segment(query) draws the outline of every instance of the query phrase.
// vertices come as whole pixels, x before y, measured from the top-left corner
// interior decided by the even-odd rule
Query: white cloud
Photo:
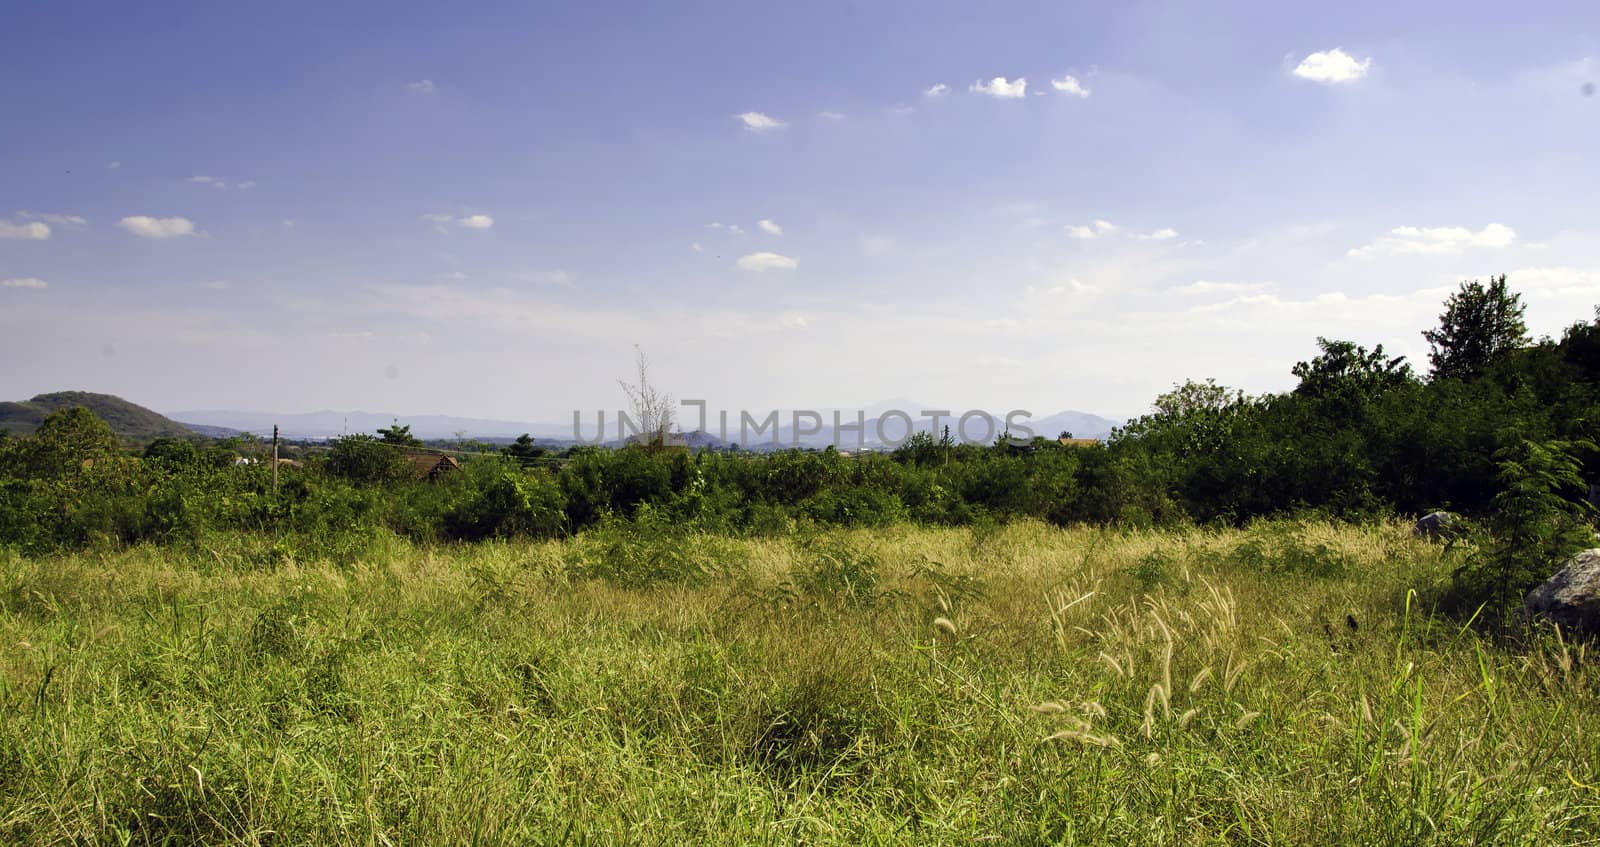
[[[24,223],[14,223],[0,218],[0,239],[13,240],[47,240],[51,234],[51,229],[47,224],[36,221]]]
[[[1026,92],[1026,78],[1009,80],[1005,77],[995,77],[987,82],[975,82],[970,87],[970,91],[1002,99],[1015,99],[1024,97]]]
[[[1247,294],[1260,292],[1266,288],[1266,284],[1254,283],[1217,282],[1205,280],[1198,280],[1187,285],[1176,287],[1172,289],[1178,293],[1196,295],[1211,294]]]
[[[1090,240],[1115,234],[1120,231],[1119,227],[1106,220],[1095,220],[1089,225],[1073,225],[1067,227],[1067,233],[1071,238],[1081,240]]]
[[[823,111],[818,113],[818,117],[830,121],[839,121],[844,119],[845,115],[842,113],[834,111]]]
[[[426,96],[435,94],[437,89],[436,84],[430,79],[424,79],[407,84],[407,90],[414,94]]]
[[[691,242],[690,248],[693,252],[698,253],[703,252],[703,246],[698,242]]]
[[[161,239],[180,237],[193,235],[195,231],[193,221],[183,217],[156,218],[142,215],[122,218],[117,225],[121,228],[139,237]]]
[[[245,181],[232,185],[223,179],[206,175],[190,176],[187,181],[192,183],[210,186],[219,190],[227,190],[231,188],[239,190],[248,190],[257,186],[255,181]]]
[[[1372,63],[1372,58],[1358,60],[1341,49],[1335,48],[1331,50],[1314,52],[1305,57],[1292,72],[1296,77],[1324,84],[1334,84],[1352,82],[1366,76]]]
[[[783,128],[788,125],[786,123],[760,112],[750,111],[736,116],[744,125],[747,129],[757,132],[764,132]]]
[[[563,270],[546,270],[542,271],[534,271],[516,274],[516,278],[525,282],[544,285],[554,285],[566,288],[575,288],[576,277],[571,273]]]
[[[122,167],[122,162],[114,160],[107,163],[107,169],[118,169]]]
[[[449,231],[448,226],[453,225],[463,228],[478,230],[486,230],[492,228],[495,220],[491,216],[484,214],[477,214],[459,217],[451,214],[434,213],[421,215],[420,219],[434,224],[436,231],[443,233]]]
[[[924,95],[929,98],[937,98],[949,93],[949,87],[943,83],[938,83],[925,90]]]
[[[16,289],[44,289],[48,287],[47,283],[40,279],[29,277],[24,278],[15,278],[0,280],[0,287]]]
[[[1363,257],[1375,255],[1456,255],[1470,248],[1507,248],[1518,238],[1514,230],[1502,224],[1490,223],[1477,233],[1463,227],[1425,227],[1403,226],[1391,230],[1389,234],[1361,247],[1349,249],[1348,256]]]
[[[737,260],[737,266],[742,270],[757,272],[764,272],[770,270],[795,270],[798,266],[798,261],[793,258],[776,253],[763,251],[746,255]]]
[[[781,325],[787,328],[804,329],[809,326],[807,319],[803,315],[793,314],[785,314],[780,319]]]
[[[85,226],[88,222],[85,218],[75,215],[52,213],[36,213],[23,211],[18,214],[25,219],[34,220],[64,226]]]
[[[1167,241],[1177,238],[1179,234],[1177,230],[1169,227],[1158,229],[1148,233],[1127,233],[1119,226],[1103,219],[1097,219],[1086,225],[1070,225],[1066,227],[1067,236],[1079,240],[1090,240],[1127,234],[1134,239],[1145,241]]]
[[[1084,87],[1075,76],[1068,74],[1059,79],[1051,79],[1051,85],[1056,91],[1081,98],[1086,98],[1090,96],[1090,90]]]
[[[763,219],[758,222],[758,227],[763,231],[772,235],[783,235],[783,230],[781,226],[769,219]]]
[[[740,236],[744,235],[745,231],[739,226],[735,224],[723,224],[719,222],[714,222],[706,226],[710,229],[725,231],[733,235]]]

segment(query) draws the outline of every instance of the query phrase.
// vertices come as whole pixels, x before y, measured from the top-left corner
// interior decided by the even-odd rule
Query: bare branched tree
[[[674,422],[674,401],[670,395],[662,392],[649,382],[649,360],[642,350],[635,345],[637,382],[632,384],[619,379],[619,384],[627,396],[631,408],[633,421],[638,425],[641,439],[651,446],[658,447],[665,444],[668,433]]]

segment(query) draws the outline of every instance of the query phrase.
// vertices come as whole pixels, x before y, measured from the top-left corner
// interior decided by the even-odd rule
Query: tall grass
[[[802,538],[734,540],[687,533],[426,548],[380,537],[350,564],[303,561],[247,538],[184,556],[154,548],[31,559],[0,554],[0,842],[21,844],[868,843],[1591,844],[1600,832],[1600,685],[1585,648],[1548,631],[1498,643],[1432,616],[1427,605],[1455,563],[1397,526],[1275,522],[1242,530],[1121,533],[1024,523],[1005,527],[833,531]]]

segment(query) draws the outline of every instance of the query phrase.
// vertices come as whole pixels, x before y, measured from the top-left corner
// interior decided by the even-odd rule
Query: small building
[[[448,455],[417,452],[405,453],[405,458],[412,466],[417,477],[431,481],[438,479],[442,475],[460,470],[460,464],[456,459]]]

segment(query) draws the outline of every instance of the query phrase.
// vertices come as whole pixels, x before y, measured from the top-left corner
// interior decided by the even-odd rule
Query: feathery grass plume
[[[1233,657],[1230,655],[1227,661],[1227,667],[1224,677],[1224,689],[1226,693],[1231,693],[1239,677],[1249,664],[1248,660],[1243,660],[1236,666],[1233,665]]]
[[[1104,652],[1100,652],[1098,657],[1115,671],[1119,678],[1126,678],[1127,675],[1122,666],[1115,658]]]
[[[1081,711],[1087,716],[1093,718],[1105,718],[1108,714],[1104,707],[1097,701],[1086,701],[1080,705]]]
[[[1119,742],[1114,736],[1104,735],[1099,735],[1077,730],[1064,730],[1045,737],[1045,742],[1062,740],[1075,742],[1086,745],[1106,748],[1117,746]]]
[[[1161,761],[1161,757],[1159,753],[1155,752],[1151,752],[1144,757],[1144,762],[1147,767],[1155,767],[1159,765]]]
[[[1212,676],[1212,668],[1209,666],[1205,666],[1193,677],[1188,687],[1188,691],[1192,695],[1198,692],[1199,688]]]
[[[1261,716],[1261,713],[1257,711],[1247,711],[1234,723],[1235,729],[1243,730]]]
[[[1066,708],[1062,703],[1051,701],[1042,703],[1028,707],[1033,711],[1042,714],[1051,715],[1060,714],[1066,712]]]
[[[1363,717],[1364,723],[1371,724],[1374,720],[1372,711],[1364,692],[1359,695],[1359,701]]]
[[[1186,728],[1190,722],[1198,713],[1198,709],[1194,708],[1190,708],[1179,717],[1177,722],[1181,728]]]
[[[953,637],[957,635],[957,631],[954,623],[947,618],[941,616],[934,619],[932,623],[935,627],[944,631]]]

